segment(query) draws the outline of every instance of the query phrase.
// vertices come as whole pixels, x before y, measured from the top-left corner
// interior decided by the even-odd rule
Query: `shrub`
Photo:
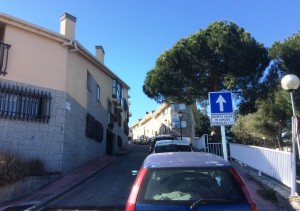
[[[20,157],[13,154],[9,152],[0,152],[0,186],[2,186],[13,183],[19,180],[28,175],[28,165],[26,161]]]
[[[29,170],[29,175],[32,176],[41,176],[46,174],[46,169],[45,171],[44,163],[41,161],[37,159],[33,159],[35,160],[32,160],[28,162]]]
[[[9,152],[1,151],[0,152],[0,186],[4,186],[18,181],[27,176],[41,176],[46,174],[47,173],[45,169],[44,164],[43,162],[37,159],[32,160],[28,161],[15,154]]]

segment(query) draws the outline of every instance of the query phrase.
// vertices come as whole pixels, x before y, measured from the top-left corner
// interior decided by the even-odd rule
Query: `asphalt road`
[[[110,165],[82,184],[64,195],[58,199],[50,203],[45,210],[61,210],[69,209],[91,210],[95,209],[100,210],[115,210],[117,209],[122,210],[125,208],[126,202],[135,178],[131,173],[132,170],[139,170],[145,157],[148,155],[149,146],[140,146],[140,145],[134,149],[127,155],[119,156],[117,160]]]

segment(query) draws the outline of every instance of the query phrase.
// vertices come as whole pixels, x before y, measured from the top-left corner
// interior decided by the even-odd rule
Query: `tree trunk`
[[[219,80],[217,73],[217,71],[214,67],[211,72],[212,85],[212,89],[215,93],[216,92],[220,91],[219,85],[219,81],[218,78]],[[219,126],[214,126],[213,128],[213,132],[214,136],[213,134],[212,139],[215,143],[217,141],[221,141],[221,127]]]
[[[213,127],[213,131],[212,140],[215,142],[220,142],[221,140],[221,127],[219,126],[215,126]]]
[[[283,140],[281,134],[281,127],[279,127],[277,133],[277,139],[279,147],[279,151],[280,149],[282,152],[283,148]]]

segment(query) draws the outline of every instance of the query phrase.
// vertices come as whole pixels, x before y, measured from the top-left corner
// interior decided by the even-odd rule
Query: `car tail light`
[[[139,190],[145,175],[147,171],[147,169],[146,168],[142,168],[139,172],[139,173],[136,178],[134,183],[130,194],[126,204],[126,211],[134,211],[135,209],[136,202]]]
[[[256,204],[249,190],[244,182],[240,176],[237,172],[232,166],[230,169],[230,170],[239,184],[245,194],[245,196],[250,207],[250,210],[253,211],[258,211],[257,205]]]

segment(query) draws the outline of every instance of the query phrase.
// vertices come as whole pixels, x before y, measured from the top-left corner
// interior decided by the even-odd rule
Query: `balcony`
[[[6,69],[7,69],[8,55],[9,47],[10,49],[11,45],[3,43],[0,43],[0,76],[1,74],[5,75],[7,74]]]
[[[115,106],[119,105],[118,100],[113,94],[112,99],[112,101]]]
[[[118,112],[123,112],[124,110],[125,109],[121,106],[119,105],[115,107],[120,111]]]

